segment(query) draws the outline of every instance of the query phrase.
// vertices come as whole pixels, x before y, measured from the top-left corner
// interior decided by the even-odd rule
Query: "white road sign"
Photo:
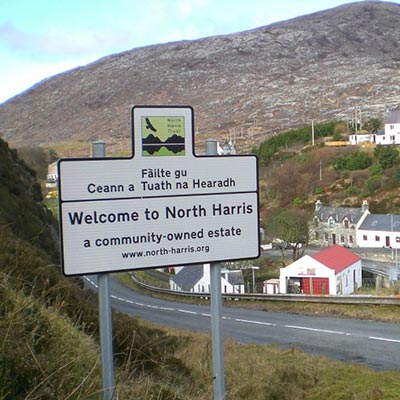
[[[134,157],[124,159],[63,159],[58,162],[63,272],[67,275],[76,275],[208,262],[254,258],[259,256],[259,226],[257,160],[255,156],[198,157],[193,155],[193,116],[191,107],[133,107]]]

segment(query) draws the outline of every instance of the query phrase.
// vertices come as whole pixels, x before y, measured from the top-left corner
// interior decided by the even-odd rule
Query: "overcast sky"
[[[85,65],[104,56],[147,45],[239,32],[352,2],[336,0],[0,0],[0,103],[25,90],[45,78],[81,65]]]

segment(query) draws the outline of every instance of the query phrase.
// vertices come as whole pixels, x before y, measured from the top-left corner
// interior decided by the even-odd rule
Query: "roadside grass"
[[[58,199],[51,198],[49,199],[45,199],[43,202],[46,206],[52,213],[54,216],[54,217],[58,219]]]
[[[227,399],[234,400],[250,399],[255,400],[319,400],[323,399],[336,400],[381,400],[398,399],[400,390],[400,372],[375,372],[364,366],[331,360],[324,357],[307,355],[301,351],[294,348],[283,350],[279,349],[275,346],[248,344],[239,344],[227,338],[224,345],[225,363],[225,378]],[[211,398],[212,392],[212,378],[211,345],[207,335],[190,334],[191,339],[190,346],[180,351],[179,356],[192,371],[202,389],[207,396],[199,398]]]

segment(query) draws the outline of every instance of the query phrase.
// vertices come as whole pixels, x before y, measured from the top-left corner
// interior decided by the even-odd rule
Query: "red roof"
[[[338,273],[361,259],[362,258],[341,246],[336,244],[328,248],[324,249],[317,253],[311,256],[315,259],[329,268],[334,269],[336,273]]]

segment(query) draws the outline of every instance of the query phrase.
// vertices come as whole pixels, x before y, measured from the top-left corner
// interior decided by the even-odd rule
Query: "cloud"
[[[65,31],[53,28],[49,30],[44,34],[27,32],[16,28],[13,24],[8,23],[0,25],[0,44],[10,51],[19,53],[32,55],[38,58],[54,57],[61,56],[79,56],[98,53],[106,51],[121,43],[125,43],[129,41],[130,36],[128,32],[118,31],[109,32],[105,30],[100,32],[78,30],[73,32],[69,31]],[[125,47],[122,44],[121,48]]]

